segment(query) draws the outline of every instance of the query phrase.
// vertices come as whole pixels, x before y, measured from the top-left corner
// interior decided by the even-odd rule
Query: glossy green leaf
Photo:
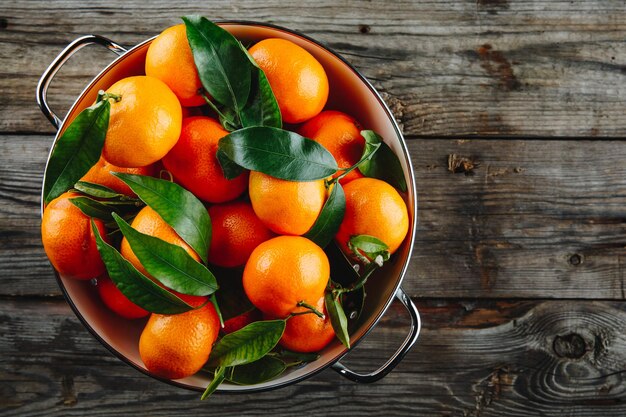
[[[194,308],[172,293],[163,288],[140,272],[115,249],[104,241],[101,236],[98,229],[92,221],[92,229],[94,233],[98,250],[106,267],[108,274],[118,288],[129,300],[148,311],[161,314],[179,314],[193,309]]]
[[[232,161],[244,168],[261,172],[280,179],[296,181],[308,181],[326,178],[334,174],[338,168],[335,159],[323,146],[316,142],[289,131],[271,127],[250,127],[235,131],[219,140],[219,150]]]
[[[138,197],[160,215],[177,233],[200,257],[206,264],[211,237],[211,222],[207,210],[201,201],[196,198],[193,194],[177,184],[172,182],[147,176],[118,173],[112,173],[127,184]]]
[[[225,367],[241,365],[253,362],[265,356],[270,350],[274,348],[282,336],[286,324],[284,320],[271,320],[254,322],[235,332],[226,335],[215,344],[209,358],[209,364],[215,366],[221,366]]]
[[[285,371],[286,367],[285,363],[281,360],[271,356],[265,356],[258,360],[247,364],[227,368],[226,370],[225,377],[227,381],[240,385],[252,385],[262,383],[273,379],[279,376]]]
[[[95,200],[93,198],[82,196],[79,196],[71,198],[70,201],[83,212],[86,216],[100,219],[106,221],[112,221],[111,213],[116,212],[122,214],[127,214],[139,209],[139,207],[144,204],[140,202],[128,201],[119,201],[115,200],[111,201],[105,200],[101,201]]]
[[[341,185],[338,182],[334,184],[329,196],[315,222],[309,231],[303,236],[315,242],[319,246],[323,248],[331,241],[336,234],[343,220],[345,214],[346,204],[345,194]]]
[[[241,115],[241,119],[242,127],[263,126],[282,128],[282,116],[276,98],[265,74],[245,47],[240,42],[240,47],[246,54],[254,67],[252,74],[252,80],[250,96],[246,105],[242,110]]]
[[[325,307],[336,335],[341,342],[349,349],[350,347],[350,337],[348,331],[348,322],[339,298],[334,296],[332,292],[328,292],[325,296]]]
[[[197,70],[204,88],[216,101],[232,109],[239,111],[244,107],[248,100],[250,92],[251,78],[253,67],[245,53],[241,50],[238,40],[227,31],[203,17],[196,15],[190,15],[182,18],[186,26],[187,38],[191,48]]]
[[[388,145],[382,139],[378,134],[370,130],[362,130],[361,135],[366,139],[366,145],[364,153],[368,152],[368,146],[379,143],[380,147],[370,158],[359,165],[359,169],[364,176],[380,179],[389,183],[403,192],[407,192],[407,186],[402,167],[398,158]]]
[[[362,260],[362,254],[366,255],[369,259],[365,262],[373,261],[380,266],[391,257],[388,249],[388,245],[376,237],[368,235],[356,235],[349,238],[348,247],[353,253],[358,258]]]
[[[221,167],[224,175],[227,179],[233,179],[242,174],[246,170],[229,159],[229,158],[222,150],[218,149],[216,156]]]
[[[106,99],[98,102],[92,106],[85,109],[72,121],[55,145],[52,151],[45,174],[43,190],[44,200],[46,204],[74,186],[77,181],[84,176],[99,159],[101,154],[108,127],[110,111],[110,102]]]
[[[140,232],[134,229],[114,212],[113,217],[117,223],[121,232],[126,238],[134,253],[148,273],[167,287],[183,294],[202,296],[211,295],[218,289],[216,280],[212,273],[203,265],[191,257],[186,250],[179,246]]]
[[[112,213],[111,208],[100,202],[87,197],[78,197],[70,198],[69,201],[81,210],[86,216],[99,219],[106,221],[112,220],[111,212]]]
[[[106,186],[94,183],[82,181],[78,181],[74,186],[76,190],[82,193],[93,197],[105,199],[120,199],[124,198],[132,200],[132,198],[118,192]]]
[[[214,393],[219,386],[225,379],[225,374],[226,368],[222,367],[215,368],[214,377],[210,384],[207,387],[201,397],[201,400],[204,400]]]

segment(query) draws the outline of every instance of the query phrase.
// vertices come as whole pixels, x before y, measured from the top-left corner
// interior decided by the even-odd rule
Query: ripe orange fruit
[[[105,267],[96,246],[95,236],[92,230],[90,219],[68,199],[79,196],[71,192],[67,192],[52,200],[46,207],[43,214],[41,226],[42,241],[45,252],[53,266],[61,275],[77,279],[89,279],[97,277],[105,272]],[[93,219],[103,239],[107,240],[104,223],[100,220]]]
[[[163,159],[163,163],[166,169],[170,171],[176,180],[200,199],[213,203],[219,203],[231,200],[239,196],[245,191],[247,184],[247,172],[231,180],[225,178],[216,156],[219,139],[228,134],[217,121],[208,117],[199,116],[184,119],[180,138],[174,147]]]
[[[318,114],[324,107],[328,99],[329,87],[328,79],[323,67],[311,54],[301,47],[290,41],[276,38],[269,38],[259,42],[248,50],[265,74],[275,95],[284,121],[288,123],[299,123],[307,120]]]
[[[160,79],[171,89],[178,98],[183,106],[196,106],[204,104],[204,100],[198,93],[202,86],[187,38],[185,24],[180,24],[166,29],[151,42],[146,55],[145,70],[146,75]]]
[[[330,274],[330,268],[328,258],[321,248],[311,241],[305,238],[297,236],[279,236],[260,244],[252,253],[245,267],[242,281],[245,292],[252,304],[264,313],[274,317],[284,318],[292,312],[303,311],[303,307],[298,307],[298,303],[303,301],[311,305],[315,304],[324,293]]]
[[[122,181],[110,173],[112,172],[118,172],[130,174],[153,176],[157,173],[157,171],[154,164],[143,167],[133,168],[125,168],[116,166],[110,163],[102,157],[99,160],[80,180],[83,181],[99,184],[110,188],[119,193],[134,197],[137,195]]]
[[[408,231],[409,222],[406,204],[395,188],[383,181],[372,178],[360,178],[346,184],[344,188],[346,199],[346,210],[344,219],[336,236],[336,240],[346,253],[350,253],[347,244],[351,236],[364,234],[373,236],[381,240],[388,245],[390,253],[394,253],[403,241]]]
[[[151,164],[162,158],[176,143],[180,134],[182,119],[182,112],[180,102],[166,84],[154,77],[142,76],[133,76],[117,81],[106,92],[122,96],[119,101],[111,100],[110,118],[102,155],[108,162],[121,167],[139,167]]]
[[[139,339],[139,353],[147,369],[152,373],[162,378],[177,379],[186,377],[194,374],[201,369],[208,359],[213,345],[217,338],[220,326],[218,316],[212,304],[208,303],[204,307],[186,312],[181,314],[171,315],[152,314]]]
[[[128,319],[135,319],[145,317],[150,313],[129,300],[116,286],[110,278],[106,277],[102,277],[98,279],[97,288],[101,299],[106,306],[118,315]]]
[[[335,338],[335,333],[325,308],[324,297],[322,297],[313,306],[325,315],[325,320],[312,313],[292,317],[287,320],[285,330],[278,344],[289,350],[300,352],[318,352],[328,345]]]
[[[315,222],[325,202],[327,191],[324,184],[324,180],[309,181],[305,182],[288,181],[269,176],[260,172],[251,171],[249,182],[249,191],[251,203],[255,213],[267,227],[277,234],[301,235],[307,232]]]
[[[200,261],[200,258],[194,250],[181,238],[171,226],[164,221],[158,213],[148,206],[146,206],[139,211],[131,223],[131,227],[142,233],[159,238],[167,242],[182,247],[195,261]],[[120,247],[120,254],[125,258],[139,271],[147,277],[151,278],[160,285],[165,288],[166,287],[148,273],[134,253],[126,238],[123,238]],[[206,301],[206,297],[182,294],[168,288],[168,290],[176,295],[192,306],[198,306],[202,304]]]
[[[255,214],[249,202],[238,201],[212,205],[208,210],[212,225],[212,234],[208,259],[213,264],[224,267],[237,267],[245,264],[253,250],[261,243],[273,237],[272,233]]]
[[[340,168],[348,168],[354,165],[361,159],[365,145],[365,141],[360,133],[360,128],[358,122],[346,114],[338,111],[329,110],[322,112],[304,124],[299,131],[301,135],[314,140],[326,148],[333,156],[337,162]],[[352,180],[363,176],[358,169],[355,169],[339,181],[343,185]],[[335,177],[341,174],[340,171],[333,176]]]

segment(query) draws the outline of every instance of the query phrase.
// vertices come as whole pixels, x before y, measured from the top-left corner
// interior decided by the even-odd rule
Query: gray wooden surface
[[[626,269],[626,70],[626,4],[622,1],[515,1],[499,0],[375,2],[357,1],[305,1],[291,6],[275,1],[142,2],[119,0],[87,4],[79,1],[2,1],[0,9],[0,328],[0,414],[9,416],[66,415],[293,415],[297,413],[328,415],[537,416],[626,416],[626,316],[625,289]],[[219,395],[201,404],[196,393],[179,390],[148,378],[117,360],[81,326],[61,296],[39,241],[39,184],[54,130],[37,109],[33,95],[38,77],[60,50],[80,34],[97,33],[129,46],[151,36],[189,12],[215,19],[259,20],[297,29],[330,45],[353,63],[383,93],[405,131],[417,176],[420,211],[416,249],[404,286],[422,311],[425,328],[417,345],[393,373],[374,385],[355,385],[329,370],[301,383],[278,391],[238,396]],[[393,306],[368,339],[345,360],[357,370],[371,370],[387,358],[406,334],[407,318],[401,307]],[[98,69],[112,60],[109,52],[87,47],[65,66],[50,89],[50,102],[61,115]],[[465,174],[448,171],[449,157],[473,161],[475,168]]]

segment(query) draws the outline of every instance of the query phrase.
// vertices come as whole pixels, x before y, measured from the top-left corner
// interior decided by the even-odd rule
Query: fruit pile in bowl
[[[74,106],[60,130],[46,167],[43,190],[42,242],[48,258],[61,277],[66,294],[85,323],[108,345],[115,345],[133,365],[163,380],[185,380],[188,387],[206,380],[203,399],[223,384],[253,386],[282,378],[284,374],[320,359],[318,352],[329,351],[334,360],[352,344],[354,326],[366,305],[366,285],[402,253],[386,300],[381,294],[358,338],[362,337],[386,309],[406,270],[413,232],[414,202],[406,181],[407,167],[377,132],[365,129],[372,120],[356,120],[345,104],[358,97],[340,90],[324,65],[297,42],[279,37],[266,37],[245,45],[245,30],[240,38],[201,16],[188,16],[150,41],[123,72],[104,71]],[[105,84],[88,106],[79,110],[78,102],[87,99],[97,84]],[[367,106],[354,105],[360,116],[368,116]],[[121,326],[131,331],[118,333]]]

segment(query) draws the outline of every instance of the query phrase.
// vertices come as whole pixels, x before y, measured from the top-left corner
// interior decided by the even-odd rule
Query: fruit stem
[[[105,91],[101,90],[98,93],[97,100],[95,101],[99,102],[105,100],[113,99],[115,102],[119,102],[122,98],[122,96],[118,94],[110,93],[106,93]]]
[[[233,128],[237,128],[238,127],[238,123],[224,115],[217,107],[206,95],[206,94],[202,93],[201,95],[209,106],[213,110],[217,113],[219,117],[227,121]]]
[[[333,182],[337,182],[339,181],[355,169],[358,168],[359,165],[368,160],[373,156],[375,152],[380,146],[380,144],[376,145],[378,146],[375,146],[374,150],[368,153],[364,154],[360,160],[357,163],[350,167],[345,169],[343,173],[330,181],[329,184]]]
[[[332,290],[333,296],[338,297],[343,294],[358,290],[363,287],[366,283],[368,279],[377,268],[378,270],[378,265],[375,263],[371,263],[365,266],[365,271],[364,275],[360,278],[361,279],[349,287],[345,288],[336,288]]]
[[[297,306],[306,308],[311,311],[309,311],[296,313],[291,313],[291,315],[300,315],[304,314],[313,313],[322,319],[325,319],[325,315],[319,311],[314,307],[302,300],[297,303]]]

